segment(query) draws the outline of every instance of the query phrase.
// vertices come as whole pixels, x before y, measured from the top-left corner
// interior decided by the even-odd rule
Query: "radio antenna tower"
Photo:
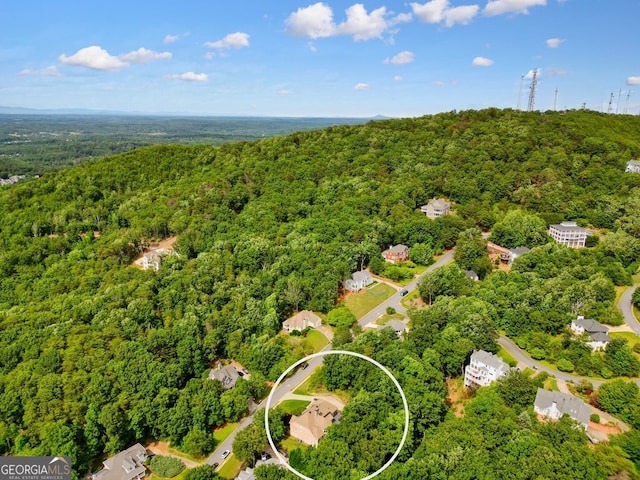
[[[557,98],[558,90],[558,89],[557,86],[554,92],[554,99],[553,110],[556,111]]]
[[[614,94],[615,93],[611,92],[609,101],[608,106],[608,108],[607,113],[610,114],[612,113],[612,103],[614,96]]]
[[[630,97],[630,88],[627,93],[626,102],[624,109],[624,114],[626,114],[628,113],[628,109]]]
[[[516,110],[520,110],[520,106],[522,91],[524,79],[525,75],[523,73],[521,76],[521,80],[519,89],[517,101],[517,105]]]
[[[619,109],[620,103],[622,92],[621,88],[620,87],[616,107],[616,114],[620,113],[619,112]]]
[[[527,111],[531,113],[534,109],[535,99],[535,95],[537,84],[537,68],[535,68],[532,73],[532,78],[530,86],[530,91]]]

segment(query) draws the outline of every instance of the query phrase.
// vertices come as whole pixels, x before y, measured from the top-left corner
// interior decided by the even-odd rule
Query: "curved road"
[[[640,323],[634,314],[632,302],[632,298],[633,294],[638,287],[640,287],[640,284],[636,284],[625,291],[621,297],[618,303],[618,307],[622,314],[626,323],[633,331],[636,335],[640,336]]]

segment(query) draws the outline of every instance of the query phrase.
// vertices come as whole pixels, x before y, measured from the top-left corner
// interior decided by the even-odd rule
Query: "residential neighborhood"
[[[283,330],[289,333],[293,331],[301,331],[308,327],[317,328],[321,326],[322,322],[321,318],[313,312],[308,310],[303,310],[283,322]]]
[[[489,385],[498,379],[508,374],[511,369],[501,358],[494,354],[481,350],[479,350],[472,353],[469,364],[465,367],[464,386],[470,388],[476,388]]]
[[[308,445],[316,447],[321,439],[325,434],[328,427],[334,423],[339,422],[342,417],[341,410],[341,406],[330,400],[325,398],[321,399],[316,399],[299,415],[292,416],[290,423],[290,435],[294,438]]]
[[[91,476],[92,480],[141,480],[146,474],[145,462],[147,459],[147,453],[145,448],[141,444],[137,443],[126,449],[107,459],[103,463],[103,468]]]
[[[571,331],[578,335],[582,335],[586,333],[590,339],[586,343],[592,350],[597,351],[604,350],[608,344],[612,339],[608,334],[609,330],[608,328],[596,321],[591,319],[585,319],[584,316],[579,315],[574,321],[573,319],[570,327]]]
[[[540,388],[538,388],[534,404],[534,411],[542,417],[551,420],[557,420],[564,415],[568,415],[579,424],[586,429],[588,425],[591,412],[590,407],[582,400],[574,396],[556,391],[550,391]]]

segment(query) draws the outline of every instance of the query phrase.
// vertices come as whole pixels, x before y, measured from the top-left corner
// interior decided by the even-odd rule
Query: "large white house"
[[[291,317],[283,322],[283,329],[287,332],[291,332],[295,330],[301,331],[308,327],[317,328],[321,326],[322,322],[321,318],[310,310],[304,310]]]
[[[443,198],[433,198],[425,205],[421,206],[421,212],[425,214],[428,218],[433,219],[437,218],[444,215],[446,215],[450,212],[451,203]]]
[[[629,160],[627,164],[625,172],[632,173],[640,173],[640,161],[636,160]]]
[[[474,387],[487,386],[496,380],[504,376],[509,372],[510,368],[502,359],[495,355],[483,350],[479,350],[474,352],[471,356],[470,364],[466,366],[465,370],[464,383],[464,387]]]
[[[145,476],[146,470],[144,463],[147,458],[147,454],[145,448],[138,443],[110,458],[103,462],[103,469],[92,475],[92,480],[140,480]]]
[[[571,327],[572,332],[578,335],[582,335],[586,332],[589,336],[591,340],[585,343],[594,351],[603,350],[612,339],[608,334],[608,328],[596,321],[591,319],[585,319],[584,316],[579,316],[574,320],[572,320]]]
[[[362,289],[374,282],[372,275],[366,270],[362,270],[353,273],[350,279],[346,279],[344,282],[344,289],[350,291],[357,292]]]
[[[567,221],[560,224],[556,224],[550,225],[548,233],[555,241],[571,248],[581,248],[585,246],[586,238],[592,233],[588,230],[578,226],[576,222],[571,222]]]
[[[536,398],[534,402],[534,409],[535,413],[552,420],[557,420],[566,414],[586,428],[589,422],[591,410],[589,406],[582,400],[574,396],[556,391],[548,391],[538,387]]]

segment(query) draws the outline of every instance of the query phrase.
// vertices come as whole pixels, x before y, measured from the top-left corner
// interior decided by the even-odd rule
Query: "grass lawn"
[[[329,344],[329,341],[319,330],[311,329],[303,341],[303,343],[307,348],[312,349],[314,353],[316,353],[323,349],[325,346]]]
[[[501,347],[497,354],[503,361],[505,361],[508,365],[513,366],[517,365],[517,362],[515,358],[508,353],[505,349]]]
[[[387,322],[393,319],[401,320],[405,319],[403,315],[399,313],[395,313],[390,315],[385,313],[385,314],[378,318],[375,322],[378,325],[383,325]]]
[[[404,297],[402,298],[401,303],[405,308],[411,308],[410,302],[420,297],[419,289],[416,288],[416,289],[410,292]]]
[[[215,445],[218,445],[224,441],[235,429],[238,425],[238,422],[234,423],[228,423],[214,430],[213,435],[214,435]]]
[[[618,301],[619,303],[620,298],[624,292],[625,291],[631,287],[625,286],[615,286],[616,297],[615,298],[615,304],[617,305]]]
[[[311,402],[304,400],[291,399],[289,400],[285,400],[278,405],[278,407],[288,414],[293,415],[300,415],[304,410]]]
[[[556,379],[552,377],[549,377],[544,381],[543,386],[546,390],[559,391],[559,390]]]
[[[311,377],[309,377],[302,383],[293,391],[294,394],[303,395],[308,395],[312,394],[309,389],[311,381]]]
[[[291,451],[295,450],[297,447],[304,450],[310,447],[290,436],[285,439],[281,441],[280,445],[287,453],[289,455]]]
[[[185,475],[188,470],[188,469],[185,468],[181,473],[174,477],[171,477],[171,480],[183,480]],[[165,480],[165,477],[160,477],[153,473],[152,472],[150,479],[151,480]]]
[[[610,332],[609,335],[613,338],[623,338],[628,341],[628,345],[632,348],[637,344],[640,344],[640,338],[635,333],[631,332]],[[638,358],[640,358],[640,354],[634,352],[634,355]]]
[[[225,462],[222,466],[217,472],[222,478],[229,479],[233,479],[237,476],[241,469],[242,463],[239,459],[237,459],[233,453],[232,453]]]
[[[372,288],[368,288],[359,292],[348,295],[345,301],[345,304],[350,311],[355,315],[356,319],[359,319],[378,305],[397,292],[393,287],[382,283],[380,283]]]
[[[194,456],[177,449],[178,448],[172,447],[169,444],[168,448],[168,452],[174,455],[188,459],[193,461],[197,463],[200,463],[205,457],[196,457]]]

